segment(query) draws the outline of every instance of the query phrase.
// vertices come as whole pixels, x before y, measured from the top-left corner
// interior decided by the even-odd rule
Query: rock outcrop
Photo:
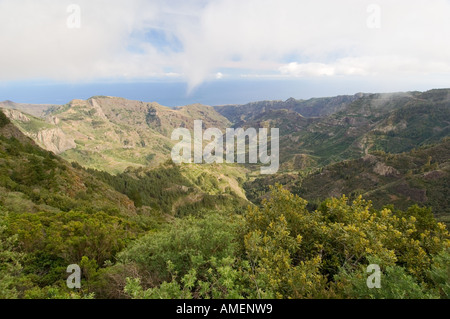
[[[56,154],[60,154],[68,150],[76,148],[76,144],[74,139],[70,138],[59,128],[55,128],[51,129],[47,129],[39,131],[36,135],[31,137],[38,142],[37,143],[42,145],[45,149],[50,151]]]
[[[388,177],[389,176],[396,176],[400,175],[399,171],[396,169],[392,167],[385,165],[384,163],[378,162],[375,166],[373,170],[374,172],[375,173],[379,175]]]
[[[28,123],[31,121],[29,117],[26,116],[26,115],[19,111],[11,109],[3,109],[3,113],[11,120],[19,121],[24,123]]]

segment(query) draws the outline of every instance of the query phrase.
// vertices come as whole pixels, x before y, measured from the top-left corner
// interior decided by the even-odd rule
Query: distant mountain
[[[38,117],[44,117],[49,111],[57,109],[61,107],[60,105],[40,104],[36,104],[16,103],[8,100],[6,101],[0,102],[0,108],[18,110],[31,115]]]
[[[74,100],[62,107],[53,107],[42,112],[42,117],[31,116],[25,113],[28,108],[15,105],[15,110],[5,110],[6,114],[17,127],[26,135],[32,138],[38,145],[59,155],[69,161],[75,161],[84,167],[105,170],[112,173],[119,173],[130,167],[156,167],[168,159],[174,143],[171,139],[171,133],[176,128],[185,127],[193,130],[194,120],[203,120],[205,127],[216,127],[222,129],[231,126],[230,122],[211,107],[198,104],[173,109],[154,103],[147,103],[119,98],[99,96],[85,100]]]
[[[229,117],[235,126],[250,127],[280,127],[280,160],[283,170],[288,171],[308,168],[308,166],[317,167],[353,158],[358,158],[375,150],[381,150],[393,153],[400,153],[428,143],[433,143],[450,134],[450,89],[428,91],[424,93],[417,92],[386,94],[360,94],[353,96],[296,101],[292,99],[285,102],[261,102],[240,106],[215,107],[219,112]],[[305,111],[306,116],[300,112]]]
[[[298,113],[305,117],[323,117],[335,113],[351,103],[359,99],[365,95],[360,93],[352,96],[342,96],[326,98],[316,98],[308,100],[298,100],[291,98],[285,101],[266,101],[254,102],[243,105],[233,105],[215,106],[214,108],[221,114],[226,117],[232,122],[236,124],[241,124],[253,120],[255,116],[259,116],[263,113],[270,111],[284,109]]]
[[[99,96],[85,100],[75,100],[64,106],[47,109],[41,117],[34,117],[18,110],[6,111],[7,116],[28,136],[44,148],[60,155],[67,160],[78,162],[84,167],[104,170],[114,174],[123,172],[127,167],[156,167],[170,158],[170,151],[175,143],[169,139],[173,130],[182,127],[192,129],[194,120],[202,119],[205,127],[217,127],[223,131],[228,127],[275,127],[280,129],[280,154],[281,172],[318,168],[345,160],[356,159],[377,150],[393,153],[407,152],[416,147],[437,142],[450,134],[450,88],[432,91],[383,94],[361,94],[307,100],[267,101],[247,104],[211,107],[198,104],[173,109],[154,103],[128,100],[121,98]]]

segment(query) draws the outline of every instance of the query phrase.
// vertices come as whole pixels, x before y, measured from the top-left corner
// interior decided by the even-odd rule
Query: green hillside
[[[113,190],[108,186],[80,169],[73,168],[70,164],[51,153],[40,148],[30,139],[24,136],[17,128],[13,126],[5,115],[0,110],[0,202],[2,206],[11,211],[18,212],[24,211],[31,212],[43,211],[50,212],[77,210],[81,210],[89,212],[104,211],[112,214],[129,215],[135,214],[134,204],[128,198]]]
[[[169,162],[155,169],[130,169],[120,175],[111,175],[105,172],[86,170],[75,162],[71,164],[53,153],[42,149],[26,136],[0,111],[0,299],[7,298],[53,299],[58,298],[92,298],[94,294],[101,295],[108,285],[104,283],[118,253],[143,234],[155,231],[170,224],[173,219],[188,216],[202,216],[209,211],[228,211],[234,213],[242,212],[248,203],[237,184],[236,190],[228,185],[237,178],[245,176],[245,171],[228,167],[219,168],[209,171],[201,168],[185,170]],[[84,280],[96,281],[94,285],[82,291],[70,291],[65,285],[66,269],[69,264],[78,264],[83,268]],[[100,278],[99,273],[106,274]]]
[[[431,207],[439,220],[449,223],[450,209],[450,195],[448,185],[450,185],[450,139],[446,138],[440,143],[422,147],[409,152],[394,154],[376,151],[359,159],[340,162],[314,171],[309,174],[296,174],[290,173],[256,179],[244,185],[248,198],[253,201],[258,202],[267,195],[270,185],[277,183],[283,184],[296,194],[312,202],[318,202],[330,197],[339,197],[345,194],[353,198],[362,195],[365,199],[373,201],[374,206],[378,208],[391,204],[400,209],[405,209],[414,204]]]
[[[161,214],[180,217],[188,215],[198,215],[200,211],[211,210],[229,210],[237,213],[250,204],[245,197],[237,180],[243,180],[245,175],[242,169],[223,166],[216,166],[211,170],[200,165],[193,167],[181,167],[169,161],[155,169],[134,169],[130,168],[124,172],[114,176],[108,173],[94,170],[87,170],[94,176],[110,185],[118,191],[126,195],[133,200],[136,207]]]
[[[401,153],[423,145],[436,142],[450,134],[450,90],[433,90],[425,93],[418,92],[387,94],[360,94],[342,104],[337,108],[330,110],[331,114],[319,117],[306,117],[295,111],[295,108],[262,107],[255,111],[256,105],[251,108],[251,115],[242,117],[234,126],[255,127],[280,127],[280,159],[282,171],[289,171],[303,169],[309,167],[315,168],[345,160],[359,158],[372,151],[377,150],[394,153]],[[250,106],[241,106],[234,109],[248,109]],[[229,116],[234,119],[235,114]]]

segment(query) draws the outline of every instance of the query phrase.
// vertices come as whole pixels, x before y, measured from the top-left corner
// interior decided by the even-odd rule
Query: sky
[[[387,92],[423,90],[450,87],[450,0],[318,0],[314,1],[292,0],[130,0],[0,0],[0,100],[12,100],[17,102],[62,104],[76,98],[86,98],[96,95],[109,95],[147,101],[154,101],[170,106],[198,103],[214,105],[241,103],[269,99],[305,98],[364,92]]]

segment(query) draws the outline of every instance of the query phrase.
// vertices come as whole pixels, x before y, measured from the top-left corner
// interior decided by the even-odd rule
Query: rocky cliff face
[[[379,175],[387,177],[391,176],[395,177],[400,175],[399,171],[392,167],[388,166],[385,164],[381,162],[378,162],[375,166],[373,170],[373,172]]]
[[[51,129],[40,130],[37,134],[31,134],[31,138],[41,145],[46,149],[56,154],[60,154],[68,150],[76,148],[76,145],[74,139],[70,138],[59,128],[55,128]]]

